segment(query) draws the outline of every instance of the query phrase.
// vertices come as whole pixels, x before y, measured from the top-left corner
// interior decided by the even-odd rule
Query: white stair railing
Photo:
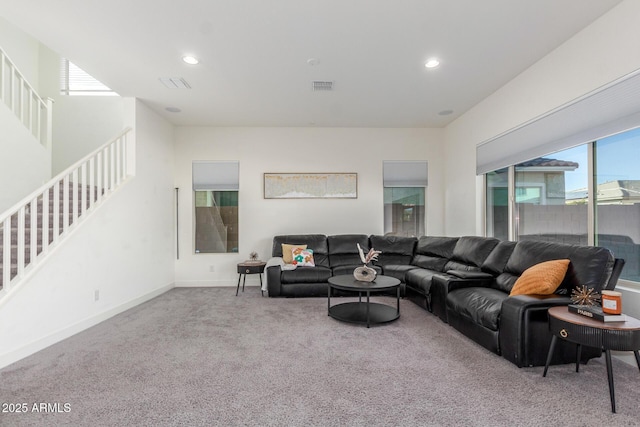
[[[53,101],[50,99],[44,100],[40,97],[4,51],[0,47],[0,99],[17,117],[20,121],[41,144],[48,148],[51,146],[52,133],[52,105]]]
[[[2,246],[0,253],[0,299],[13,288],[34,268],[43,261],[49,250],[60,242],[77,225],[129,177],[135,175],[135,146],[134,135],[131,129],[127,129],[118,136],[77,162],[8,210],[0,214],[0,230]]]

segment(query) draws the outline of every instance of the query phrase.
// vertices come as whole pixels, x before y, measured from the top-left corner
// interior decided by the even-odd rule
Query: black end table
[[[373,282],[365,282],[356,280],[353,275],[341,275],[328,278],[328,315],[338,320],[352,323],[365,324],[369,328],[371,324],[379,324],[394,321],[400,317],[400,281],[396,278],[380,275],[379,274]],[[396,289],[396,308],[383,304],[370,302],[370,293]],[[358,292],[359,296],[359,301],[342,303],[331,306],[332,289],[338,289],[347,291]],[[362,294],[366,293],[366,301],[362,302]]]
[[[549,316],[549,328],[553,335],[548,354],[543,376],[545,376],[552,358],[556,342],[558,338],[577,344],[577,351],[576,372],[579,371],[581,345],[603,349],[605,353],[612,412],[616,413],[614,385],[611,357],[611,350],[624,351],[633,351],[640,370],[640,320],[627,316],[627,320],[623,322],[605,322],[596,320],[577,314],[569,312],[566,306],[549,308],[548,312]]]
[[[242,291],[244,292],[245,283],[247,274],[259,274],[260,280],[260,287],[262,296],[264,295],[262,289],[262,274],[264,271],[267,262],[259,261],[253,262],[249,261],[245,261],[237,264],[237,269],[239,276],[237,286],[236,295],[237,297],[240,285],[241,278],[243,278],[242,285]]]

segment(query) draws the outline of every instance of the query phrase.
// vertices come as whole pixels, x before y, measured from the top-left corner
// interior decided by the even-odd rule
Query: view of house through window
[[[639,128],[532,160],[513,166],[515,182],[513,190],[509,189],[508,179],[510,167],[485,174],[486,190],[486,235],[507,239],[509,226],[509,193],[513,191],[513,220],[516,240],[536,240],[585,245],[593,244],[609,248],[616,257],[625,259],[626,263],[621,275],[622,279],[640,282],[640,170],[637,166],[637,160],[640,156],[640,132]],[[589,162],[589,150],[593,147],[593,163]],[[589,173],[593,176],[593,189],[589,188]],[[592,225],[589,221],[589,214],[592,210],[594,220]],[[590,206],[590,195],[593,201]]]
[[[195,253],[221,253],[238,252],[239,240],[238,214],[239,182],[239,163],[235,161],[193,161],[192,166],[192,178],[194,194],[194,231]]]
[[[517,240],[540,240],[572,244],[587,245],[588,215],[586,200],[586,191],[588,183],[588,144],[555,153],[546,157],[534,159],[515,166],[515,223]]]

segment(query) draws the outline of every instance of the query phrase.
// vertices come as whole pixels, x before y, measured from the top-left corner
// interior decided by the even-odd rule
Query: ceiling
[[[317,0],[60,0],[0,0],[1,16],[84,69],[123,96],[136,96],[175,125],[211,126],[425,127],[443,127],[478,103],[620,2],[620,0]],[[167,77],[182,77],[191,89],[167,89],[158,79]],[[332,91],[312,91],[312,81],[333,81]],[[435,69],[424,68],[425,61],[431,57],[438,57],[442,63]],[[199,65],[186,65],[181,58],[188,53],[200,59]],[[166,108],[182,110],[171,113]]]

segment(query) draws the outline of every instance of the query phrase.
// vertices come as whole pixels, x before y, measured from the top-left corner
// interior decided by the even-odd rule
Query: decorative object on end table
[[[356,268],[353,273],[355,279],[359,281],[367,282],[371,282],[375,280],[377,274],[375,269],[368,267],[368,263],[374,260],[376,260],[381,251],[375,251],[373,247],[369,251],[365,257],[365,255],[363,250],[357,242],[358,251],[361,259],[364,264],[364,266]]]
[[[604,322],[623,322],[627,320],[627,316],[623,314],[615,315],[611,315],[603,312],[602,307],[598,306],[592,306],[572,304],[568,306],[569,312],[581,315],[596,320]]]
[[[571,292],[571,300],[574,304],[582,306],[594,306],[599,298],[597,293],[595,293],[593,288],[588,288],[585,286],[578,286]]]
[[[601,298],[602,310],[605,314],[616,315],[620,315],[622,310],[621,292],[615,291],[603,290],[601,293],[602,297]]]
[[[249,263],[256,263],[254,264],[262,263],[262,262],[258,257],[258,253],[254,251],[252,251],[249,256],[249,259],[244,262]]]

